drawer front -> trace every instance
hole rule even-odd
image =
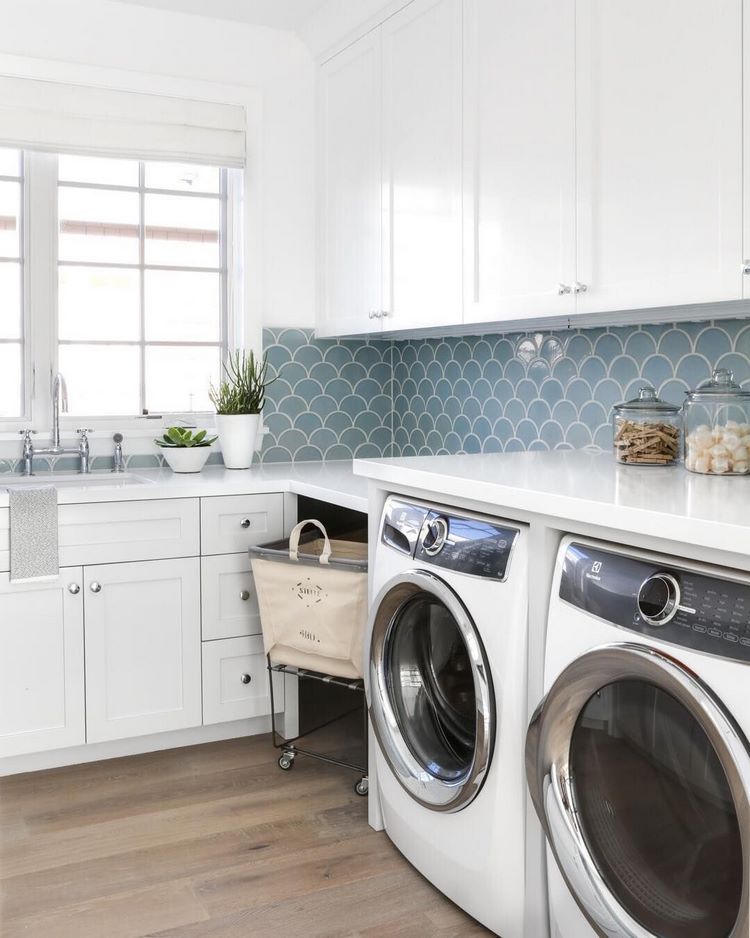
[[[61,565],[83,565],[130,561],[163,559],[195,556],[199,555],[199,499],[171,499],[161,500],[59,506],[59,540]]]
[[[9,509],[0,509],[0,572],[5,572],[9,571],[10,548],[10,532]]]
[[[283,494],[269,494],[267,495],[224,496],[201,498],[201,552],[205,555],[237,553],[245,551],[249,546],[276,540],[283,537]]]
[[[261,634],[261,626],[255,586],[249,559],[246,553],[203,557],[201,563],[202,605],[202,637],[204,641]]]
[[[269,715],[271,710],[267,665],[262,639],[258,636],[203,642],[203,721],[205,725]],[[274,699],[276,712],[282,712],[284,707],[284,675],[274,674]]]

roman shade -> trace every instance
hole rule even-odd
[[[51,152],[167,160],[233,167],[244,167],[246,118],[244,106],[186,99],[171,96],[116,90],[42,80],[0,76],[0,145]]]

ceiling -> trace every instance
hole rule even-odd
[[[119,0],[119,2],[145,7],[199,15],[286,30],[299,31],[320,8],[325,5],[326,0]]]

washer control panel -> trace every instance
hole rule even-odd
[[[449,569],[463,574],[504,581],[507,575],[514,544],[519,534],[519,529],[479,515],[464,515],[456,511],[408,501],[396,496],[389,496],[384,509],[381,530],[382,542],[424,564]]]
[[[518,530],[481,517],[467,517],[431,510],[426,518],[420,533],[415,553],[415,560],[468,575],[501,580],[506,578],[513,546],[518,535]]]
[[[625,629],[705,653],[750,662],[750,584],[627,556],[583,544],[571,543],[565,553],[559,593],[560,598],[574,606]]]

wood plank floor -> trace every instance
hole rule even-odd
[[[372,831],[366,823],[367,802],[353,793],[355,774],[301,757],[292,772],[280,772],[268,737],[256,737],[0,779],[0,934],[5,938],[235,938],[288,936],[374,938],[460,938],[490,934],[437,892],[401,857],[384,834]]]

